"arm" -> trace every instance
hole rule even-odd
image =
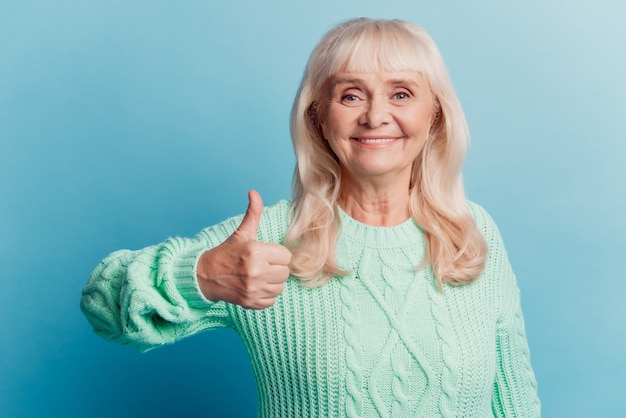
[[[485,276],[489,278],[494,289],[497,313],[496,326],[496,371],[492,404],[494,416],[511,418],[512,417],[531,418],[540,416],[540,403],[537,393],[537,385],[531,364],[520,301],[520,292],[501,237],[496,225],[487,212],[481,207],[472,203],[469,208],[488,246],[488,256],[485,266]]]
[[[110,341],[132,345],[143,351],[173,342],[202,330],[230,325],[225,303],[213,303],[206,299],[199,290],[195,276],[195,266],[200,255],[207,249],[215,246],[228,237],[228,232],[237,226],[228,221],[223,224],[206,230],[193,239],[172,238],[160,245],[137,251],[124,250],[115,252],[103,260],[92,273],[82,293],[81,309],[93,327],[95,332]]]
[[[277,295],[281,293],[288,278],[291,253],[284,247],[278,244],[286,227],[288,204],[280,202],[265,213],[261,198],[256,191],[249,194],[250,204],[245,216],[233,218],[213,227],[205,229],[193,239],[173,238],[160,245],[137,251],[119,250],[103,260],[93,273],[83,291],[81,308],[96,332],[109,341],[133,345],[143,351],[166,344],[207,329],[232,325],[228,316],[228,303],[254,309],[262,309],[273,305]],[[264,225],[260,231],[261,215],[266,213]]]
[[[516,417],[531,418],[540,416],[540,403],[537,393],[537,385],[530,361],[530,354],[526,336],[524,322],[520,302],[520,293],[515,281],[513,274],[509,269],[510,276],[500,305],[503,309],[500,319],[497,324],[496,339],[497,360],[496,365],[496,375],[492,405],[495,417]]]

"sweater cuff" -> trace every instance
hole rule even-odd
[[[190,307],[194,308],[205,309],[209,308],[215,303],[207,299],[202,293],[197,280],[196,269],[199,256],[207,249],[203,248],[197,248],[185,253],[180,254],[178,259],[172,266],[174,276],[176,280],[176,285],[180,294],[187,302]]]

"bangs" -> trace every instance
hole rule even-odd
[[[308,105],[315,103],[317,107],[329,86],[329,82],[338,74],[344,72],[353,72],[366,73],[408,71],[420,73],[435,91],[439,91],[442,84],[446,85],[447,72],[437,48],[428,34],[421,27],[399,20],[376,20],[361,18],[348,21],[335,27],[324,36],[313,51],[307,65],[301,87],[306,90],[305,95],[310,95],[310,101],[302,111],[308,112]]]
[[[423,74],[428,72],[426,68],[428,61],[426,48],[415,35],[398,22],[393,22],[392,27],[381,25],[370,26],[362,28],[356,25],[346,32],[343,38],[337,45],[330,70],[332,75],[342,72],[355,72],[370,73],[382,71],[388,72],[401,71],[416,71]]]

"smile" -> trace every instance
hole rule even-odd
[[[382,145],[390,143],[396,140],[396,138],[352,138],[355,140],[361,143],[365,144],[369,144]]]

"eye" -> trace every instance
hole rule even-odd
[[[341,97],[341,99],[342,101],[347,102],[355,102],[359,100],[359,97],[353,94],[346,94]]]
[[[409,93],[404,91],[400,91],[393,94],[394,99],[403,100],[410,98],[410,94]]]
[[[340,95],[340,101],[343,105],[351,107],[358,106],[362,104],[365,98],[363,96],[360,92],[345,92]]]

